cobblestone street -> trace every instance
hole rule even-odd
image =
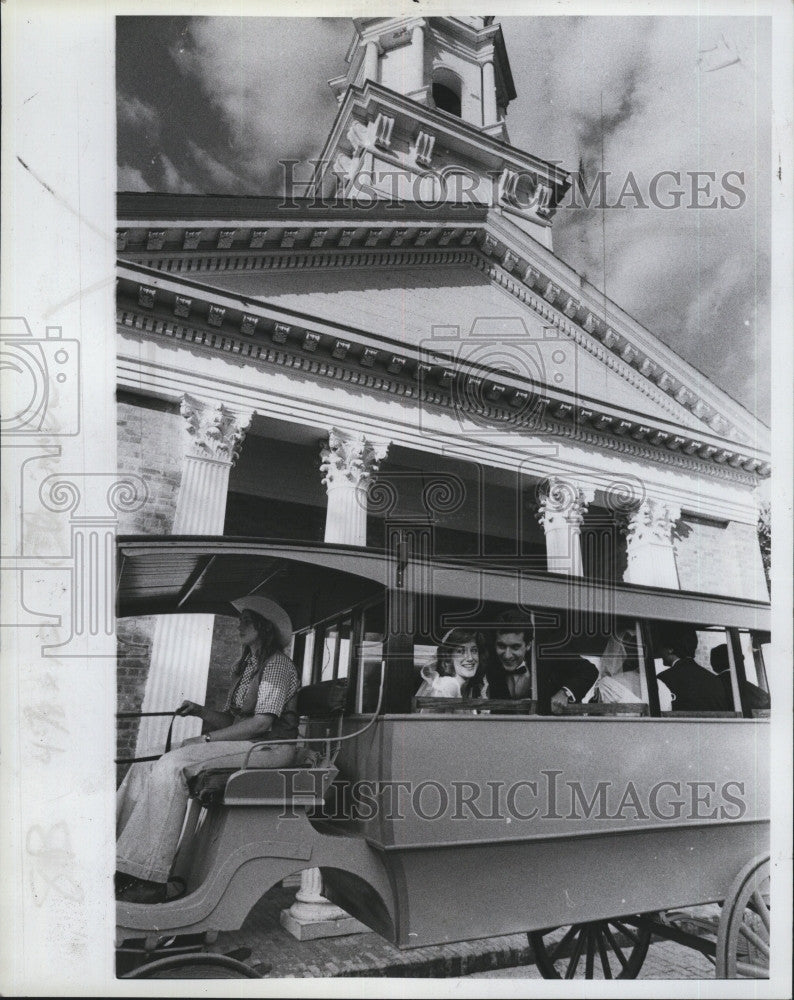
[[[659,942],[651,945],[638,979],[643,980],[700,980],[713,978],[713,967],[708,960],[697,952],[672,942]],[[513,978],[542,979],[535,965],[518,967],[498,969],[489,972],[475,973],[466,978]]]
[[[374,933],[368,933],[300,942],[285,931],[279,923],[279,912],[294,900],[294,890],[278,887],[266,895],[254,909],[240,932],[219,935],[216,950],[240,955],[250,966],[265,962],[273,966],[268,978],[384,977],[405,978],[441,978],[460,977],[541,979],[540,974],[532,962],[532,954],[525,933],[401,951]],[[713,978],[713,967],[707,959],[691,949],[669,942],[656,942],[651,945],[638,979],[659,979],[700,980]]]

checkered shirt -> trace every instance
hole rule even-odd
[[[299,689],[297,670],[291,659],[279,651],[269,657],[262,671],[254,714],[271,714],[280,718]],[[249,687],[257,672],[257,663],[249,651],[240,677],[229,693],[223,711],[237,715],[241,714]]]

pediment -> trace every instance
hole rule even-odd
[[[612,356],[593,338],[590,351],[533,309],[492,280],[488,273],[468,263],[435,267],[332,268],[260,272],[224,272],[211,275],[211,286],[233,294],[358,329],[469,364],[504,371],[576,396],[579,400],[610,404],[647,418],[679,423],[683,428],[700,429],[699,419],[628,365]]]

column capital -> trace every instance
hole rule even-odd
[[[538,489],[538,521],[547,529],[563,523],[567,526],[581,526],[587,508],[594,498],[594,488],[582,486],[569,479],[553,477]]]
[[[233,465],[237,458],[251,419],[252,413],[244,414],[231,410],[219,403],[206,403],[184,394],[180,403],[180,412],[186,423],[186,427],[190,442],[188,453],[191,457],[223,461]]]
[[[344,485],[365,488],[388,452],[389,442],[370,440],[360,433],[351,433],[332,428],[329,433],[328,440],[321,448],[321,456],[320,468],[323,475],[323,483],[329,491],[337,486]]]
[[[635,510],[628,513],[626,528],[627,542],[629,546],[641,540],[656,541],[670,544],[673,528],[681,516],[681,506],[674,503],[653,498],[645,498]]]

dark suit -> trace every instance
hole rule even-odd
[[[770,709],[771,705],[770,695],[761,688],[751,682],[745,680],[739,684],[743,700],[748,709]],[[730,672],[722,672],[717,675],[722,683],[729,701],[733,703],[733,695]]]
[[[674,696],[673,711],[733,711],[732,701],[719,677],[701,666],[691,657],[683,657],[658,675],[658,679],[666,684]]]
[[[551,698],[563,687],[567,687],[578,703],[598,679],[598,671],[594,664],[579,656],[572,654],[565,658],[538,662],[537,669],[538,691],[530,693],[537,701],[538,714],[551,714]],[[488,672],[489,697],[495,699],[512,699],[512,695],[507,680],[507,673],[497,661]]]
[[[728,698],[733,704],[733,693],[730,674],[730,663],[728,655],[727,644],[723,643],[713,648],[710,655],[711,667],[720,679],[725,689]],[[747,708],[765,710],[771,708],[770,694],[746,679],[739,684],[743,701]]]

